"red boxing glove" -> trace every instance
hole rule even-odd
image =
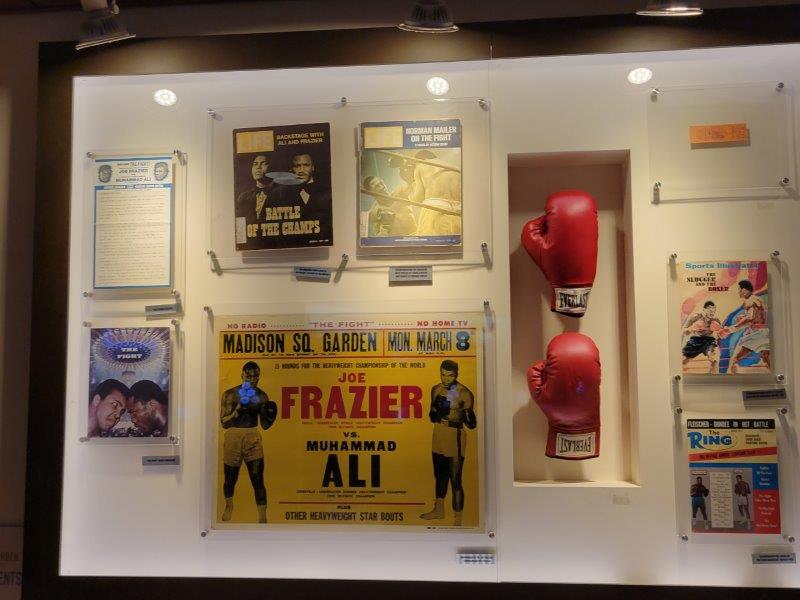
[[[529,221],[523,226],[521,241],[527,252],[541,269],[553,289],[551,311],[579,318],[586,312],[589,294],[595,278],[598,246],[598,226],[596,202],[592,196],[581,190],[567,190],[554,193],[547,198],[545,216]]]
[[[527,374],[530,393],[547,417],[549,426],[546,455],[552,458],[579,460],[599,457],[600,429],[600,391],[601,369],[598,350],[592,339],[579,333],[568,332],[555,336],[548,345],[546,361],[540,361],[530,366]]]

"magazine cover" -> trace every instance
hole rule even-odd
[[[482,367],[482,314],[448,315],[362,315],[213,317],[219,357],[217,461],[215,527],[224,528],[273,524],[312,526],[458,528],[482,528],[482,468],[484,419]]]
[[[405,121],[361,123],[361,132],[359,218],[361,247],[388,246],[462,246],[462,133],[460,119],[445,120]]]
[[[750,374],[771,372],[771,341],[769,325],[769,293],[766,261],[707,261],[677,263],[680,303],[682,371],[687,374]]]
[[[119,438],[126,437],[167,437],[169,433],[169,415],[171,371],[170,327],[145,327],[141,328],[92,328],[90,334],[89,396],[87,431],[87,437]]]
[[[319,123],[239,129],[233,130],[235,229],[236,251],[270,249],[301,248],[333,245],[330,128],[330,123]]]
[[[688,451],[690,478],[691,526],[694,533],[746,533],[779,534],[781,530],[776,434],[774,419],[710,419],[691,419],[687,421]]]

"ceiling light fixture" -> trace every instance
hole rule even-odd
[[[631,70],[627,76],[628,81],[632,84],[639,85],[647,82],[653,77],[653,72],[648,68],[642,67]]]
[[[82,9],[87,13],[81,25],[80,39],[75,48],[79,50],[95,46],[112,43],[135,37],[135,34],[129,33],[123,22],[118,18],[119,10],[115,0],[111,0],[110,6],[107,0],[81,0]]]
[[[412,10],[411,16],[398,26],[401,30],[422,33],[448,33],[460,30],[454,23],[448,7],[443,0],[417,0]]]
[[[153,93],[153,98],[156,103],[162,106],[166,107],[171,106],[175,104],[177,100],[177,95],[172,91],[168,89],[160,89]]]
[[[644,9],[636,11],[636,15],[645,16],[674,17],[680,17],[699,16],[703,14],[703,9],[695,2],[691,1],[685,2],[678,0],[669,0],[665,1],[649,1]]]
[[[426,88],[429,93],[436,96],[441,96],[446,94],[450,88],[448,81],[444,78],[440,76],[435,76],[428,79],[426,83]]]

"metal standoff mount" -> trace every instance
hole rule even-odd
[[[778,91],[782,91],[785,87],[785,86],[784,82],[778,82],[776,86],[776,90]]]
[[[680,536],[680,540],[683,542],[688,542],[689,540],[689,536],[686,534],[681,534]]]
[[[678,255],[676,252],[672,252],[669,256],[669,260],[673,263],[677,261]]]
[[[95,153],[90,151],[87,151],[86,154],[86,158],[93,159],[96,157]]]
[[[680,407],[676,407],[675,409],[675,413],[679,415],[683,413],[683,409]]]
[[[487,100],[483,98],[478,98],[477,102],[481,109],[487,110],[490,108],[490,104]]]
[[[79,442],[84,443],[89,441],[89,438],[84,436],[83,436],[79,438]]]
[[[781,373],[776,375],[776,380],[778,383],[782,383],[786,381],[785,380],[786,378],[784,374]]]
[[[785,186],[789,185],[790,181],[790,178],[788,177],[782,177],[780,181],[781,186]]]
[[[676,382],[682,381],[680,380],[682,379],[681,375],[677,374],[673,376],[673,380]]]
[[[656,101],[661,92],[659,88],[652,88],[650,92],[650,95],[651,101]]]
[[[207,537],[208,533],[209,533],[208,530],[203,530],[200,532],[200,536],[204,538]]]
[[[180,292],[176,289],[172,289],[171,291],[171,295],[177,298],[178,297],[180,296]]]
[[[778,258],[780,255],[780,251],[778,250],[773,250],[770,256],[773,258]]]
[[[786,407],[782,407],[778,409],[777,410],[776,412],[781,415],[785,415],[788,413],[788,409]]]
[[[203,307],[203,310],[210,315],[210,314],[214,313],[213,312],[211,307],[206,305],[206,306]]]
[[[488,532],[488,536],[490,539],[494,539],[496,536],[496,535],[495,531],[491,530]]]
[[[784,537],[787,542],[792,544],[795,543],[795,536],[788,534]]]
[[[168,439],[173,444],[178,444],[180,440],[180,438],[176,435],[170,435]]]
[[[654,192],[659,192],[662,186],[662,182],[660,181],[656,181],[654,184],[653,188]]]
[[[348,99],[344,96],[343,95],[340,99],[340,103],[342,106],[346,106],[348,102]]]
[[[83,291],[82,294],[83,297],[86,298],[91,297],[92,295],[92,293],[87,291]]]
[[[207,111],[208,116],[212,118],[212,119],[216,118],[217,114],[215,110],[211,108],[208,108]]]
[[[85,328],[91,327],[91,322],[87,321],[83,321],[82,324],[83,327],[87,327]]]

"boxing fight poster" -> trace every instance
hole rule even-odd
[[[215,342],[218,346],[218,384],[214,400],[218,424],[214,525],[220,528],[258,527],[265,523],[309,527],[325,526],[451,529],[481,529],[485,398],[483,394],[483,314],[445,315],[274,316],[214,317]]]
[[[233,130],[235,230],[235,245],[237,251],[333,246],[330,128],[330,123],[317,123],[238,129]]]
[[[360,149],[359,238],[361,247],[390,246],[462,246],[462,129],[460,119],[439,120],[379,122],[362,123],[360,129]]]
[[[718,261],[690,262],[677,263],[677,271],[680,299],[680,312],[682,372],[686,374],[707,374],[722,375],[771,373],[771,340],[769,324],[770,304],[766,261],[752,260]]]
[[[86,438],[161,438],[169,436],[169,419],[171,376],[171,332],[169,327],[138,327],[134,328],[91,328],[90,335],[89,391],[87,429]]]
[[[776,433],[774,419],[729,419],[707,418],[687,420],[688,454],[690,478],[691,526],[694,533],[736,533],[781,534]]]
[[[93,285],[95,289],[111,289],[157,287],[171,286],[173,278],[172,253],[174,168],[172,155],[158,156],[105,157],[94,159],[92,167],[93,218]]]

